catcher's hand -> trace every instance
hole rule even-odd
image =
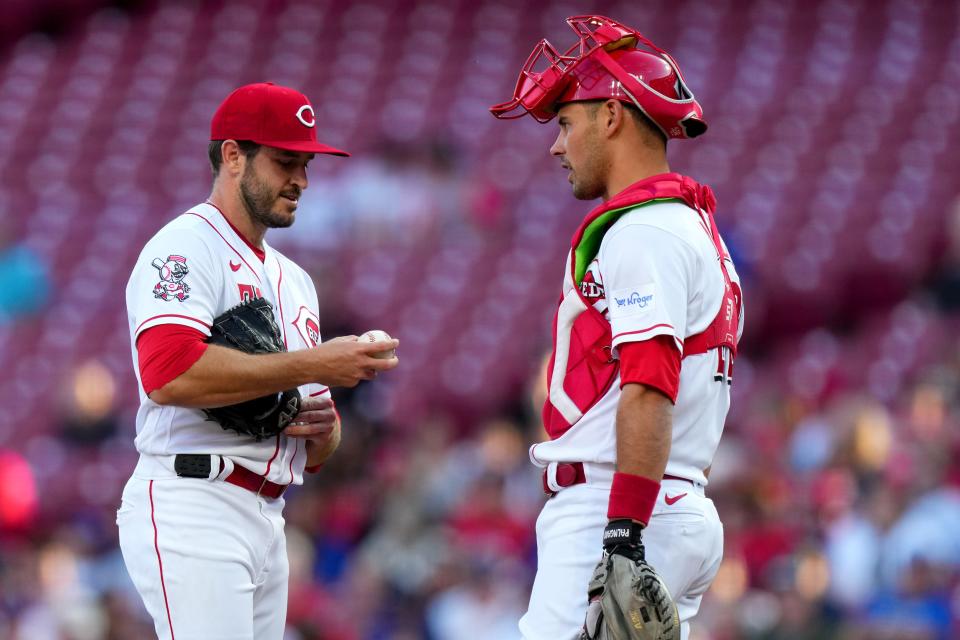
[[[274,318],[271,303],[259,296],[230,309],[214,319],[208,343],[235,349],[252,354],[274,353],[286,351],[279,329]],[[301,395],[297,389],[290,389],[282,392],[231,405],[203,410],[208,418],[217,422],[225,429],[236,431],[240,434],[254,437],[257,441],[279,434],[290,424],[301,409]]]
[[[589,605],[580,640],[680,640],[680,624],[677,608],[661,578],[645,560],[641,536],[642,526],[629,520],[617,520],[609,523],[604,533],[604,556],[597,566],[588,588]]]

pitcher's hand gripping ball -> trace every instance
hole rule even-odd
[[[392,339],[390,335],[386,332],[381,330],[370,330],[358,337],[358,342],[365,343],[376,343],[380,342],[391,343]],[[382,351],[371,354],[373,358],[386,359],[395,357],[397,351],[391,346]]]

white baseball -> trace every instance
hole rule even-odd
[[[390,335],[384,331],[380,330],[370,330],[358,337],[358,342],[374,343],[383,342],[389,342],[393,340]],[[392,347],[388,349],[371,354],[374,358],[386,359],[393,358],[396,354],[396,350]]]

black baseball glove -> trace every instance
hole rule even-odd
[[[677,608],[660,576],[646,561],[641,536],[642,526],[630,520],[616,520],[609,523],[604,532],[604,556],[597,566],[588,588],[589,605],[580,640],[680,640],[680,624]]]
[[[271,303],[259,296],[230,309],[214,319],[208,343],[234,349],[251,354],[276,353],[286,351],[279,329],[274,317]],[[301,394],[295,388],[236,404],[203,410],[208,418],[217,422],[226,430],[234,430],[240,434],[254,437],[257,441],[271,437],[281,432],[295,419],[301,408]]]

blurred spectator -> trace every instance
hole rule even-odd
[[[5,532],[21,532],[27,530],[33,524],[38,508],[38,498],[36,482],[32,469],[24,458],[15,451],[0,449],[0,540]]]
[[[918,558],[901,572],[897,585],[892,588],[881,588],[866,608],[861,629],[864,637],[895,640],[949,640],[955,637],[956,624],[950,587],[955,581],[956,573],[950,565],[937,564]]]
[[[50,297],[51,285],[48,269],[38,254],[25,245],[14,241],[4,226],[0,223],[0,324],[35,314],[42,309]]]
[[[136,637],[151,637],[152,625],[125,591],[133,590],[115,551],[100,553],[65,525],[41,539],[9,543],[0,550],[0,631],[6,630],[0,637],[13,640],[125,640]]]
[[[527,588],[518,579],[519,567],[513,566],[508,559],[498,559],[494,556],[482,559],[483,554],[469,553],[473,558],[458,580],[451,586],[438,593],[430,602],[425,612],[430,637],[435,640],[460,640],[469,636],[473,640],[511,640],[521,638],[516,622],[526,609]]]
[[[90,360],[82,364],[73,371],[64,390],[62,413],[60,420],[60,435],[65,442],[78,446],[87,446],[101,443],[117,433],[116,397],[116,385],[113,375],[103,364],[95,360]]]
[[[908,507],[889,531],[884,544],[880,567],[881,585],[892,587],[901,586],[905,582],[926,584],[935,577],[953,574],[960,576],[960,522],[960,489],[942,488],[918,497]]]
[[[279,247],[290,246],[329,251],[342,247],[346,242],[355,247],[419,245],[433,238],[461,238],[475,232],[493,232],[499,230],[503,222],[503,204],[501,194],[495,186],[470,174],[461,162],[459,151],[454,144],[441,138],[418,141],[382,141],[374,148],[374,153],[351,159],[342,166],[324,166],[325,171],[310,175],[310,186],[304,193],[298,209],[298,232],[294,234],[278,234],[274,241]]]
[[[945,311],[954,312],[960,309],[960,197],[957,197],[952,203],[945,221],[945,232],[943,236],[945,248],[942,264],[934,279],[934,291],[940,305]]]

